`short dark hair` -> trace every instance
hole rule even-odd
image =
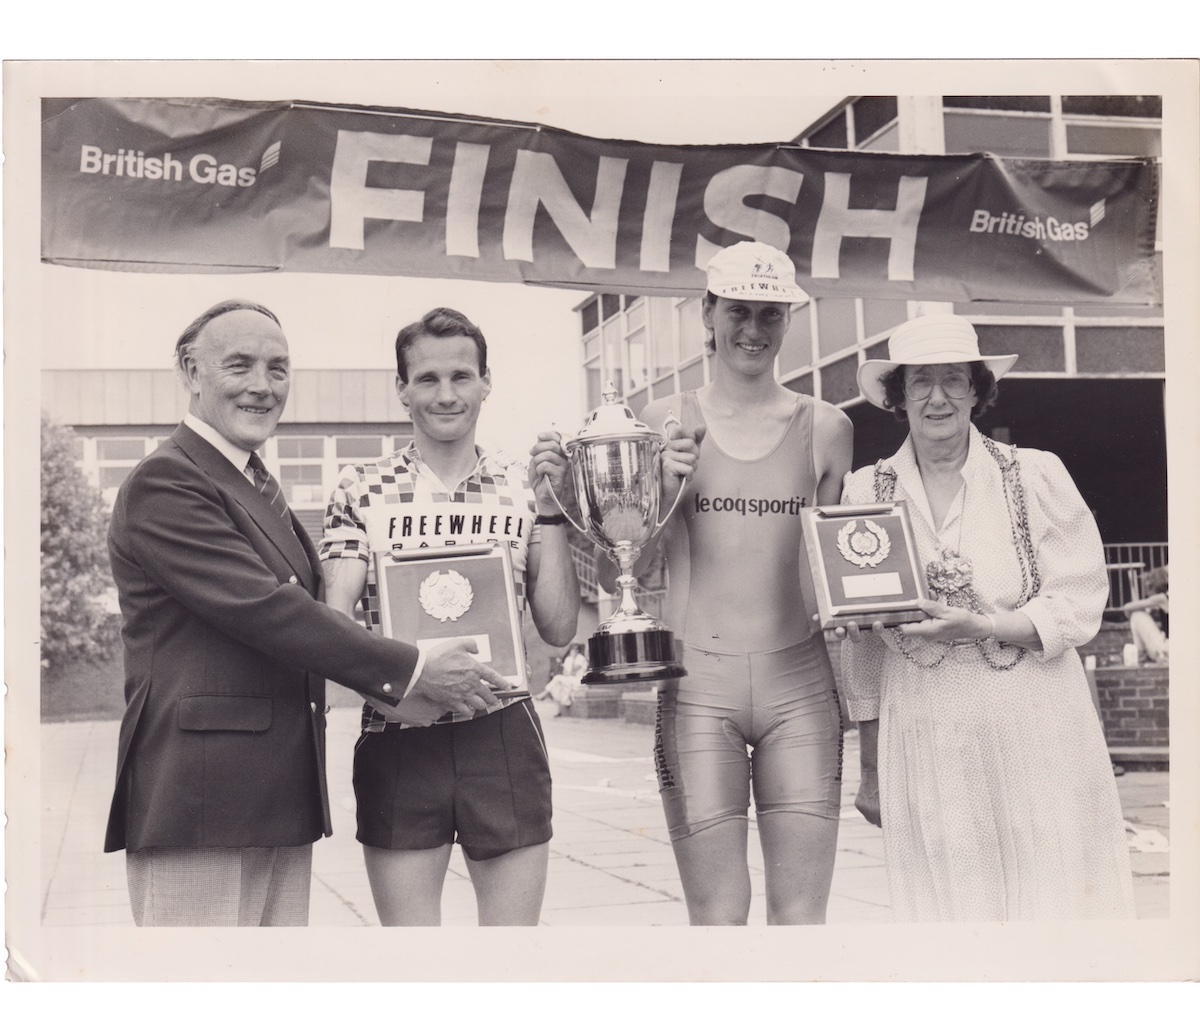
[[[439,307],[428,312],[420,320],[402,328],[397,335],[395,345],[397,372],[402,382],[408,382],[407,352],[419,337],[427,335],[439,338],[466,336],[474,341],[478,352],[480,376],[487,374],[487,343],[481,330],[461,313],[449,308]]]
[[[704,342],[705,349],[708,354],[713,354],[715,351],[715,335],[714,331],[711,327],[705,326],[705,330],[706,334]],[[718,297],[710,291],[706,291],[705,295],[702,301],[702,312],[710,312],[715,307]]]
[[[182,371],[184,358],[189,354],[194,343],[204,327],[216,318],[224,314],[239,310],[250,310],[265,315],[282,328],[277,316],[267,308],[251,301],[239,299],[228,299],[213,305],[192,321],[182,333],[176,343],[175,350],[175,366]]]
[[[983,361],[966,362],[977,398],[970,417],[976,419],[994,405],[998,397],[998,384],[994,375]],[[884,387],[884,407],[893,411],[896,418],[902,421],[906,420],[904,383],[906,368],[912,365],[898,365],[890,371],[880,376],[879,381]]]

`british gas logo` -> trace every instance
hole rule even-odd
[[[1105,216],[1105,200],[1101,199],[1090,207],[1088,219],[1070,222],[1050,216],[1030,216],[1024,213],[1001,212],[997,215],[986,209],[975,209],[969,228],[970,233],[983,233],[997,235],[1014,235],[1029,239],[1044,240],[1056,242],[1082,241],[1088,239],[1090,232]]]
[[[148,156],[141,150],[119,148],[114,152],[106,152],[99,146],[85,144],[81,146],[79,172],[83,174],[121,177],[154,181],[183,182],[185,178],[199,184],[244,188],[252,187],[261,173],[278,163],[280,158],[281,142],[274,142],[264,151],[258,167],[240,166],[222,161],[212,154],[198,152],[185,163],[168,152],[158,156]]]

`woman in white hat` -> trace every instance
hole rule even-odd
[[[868,401],[908,422],[910,435],[894,456],[846,476],[843,503],[906,500],[931,600],[921,602],[926,619],[891,629],[876,623],[869,635],[852,626],[843,648],[843,681],[851,717],[860,722],[863,774],[858,809],[882,828],[893,913],[897,920],[1009,920],[1132,917],[1132,886],[1123,819],[1105,743],[1076,648],[1098,632],[1108,592],[1101,541],[1093,517],[1059,458],[1049,452],[997,445],[971,423],[996,400],[996,381],[1013,366],[1015,355],[981,356],[972,324],[954,315],[929,315],[903,324],[889,340],[889,360],[868,360],[859,368],[859,387]]]
[[[672,411],[679,419],[664,455],[664,499],[674,499],[676,482],[687,478],[685,495],[663,534],[669,579],[665,618],[680,644],[687,678],[660,690],[655,755],[664,809],[692,924],[746,924],[752,893],[748,861],[749,807],[753,788],[757,833],[764,857],[767,921],[776,924],[824,922],[836,847],[841,785],[841,721],[833,674],[822,633],[814,631],[805,610],[800,509],[814,503],[836,503],[853,454],[850,419],[831,405],[785,389],[775,379],[775,360],[789,325],[792,304],[806,299],[787,255],[763,243],[745,242],[720,250],[709,263],[702,315],[712,359],[712,381],[699,389],[653,402],[640,415],[651,426],[664,425]],[[702,438],[698,462],[692,448]]]

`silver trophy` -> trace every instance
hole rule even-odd
[[[619,401],[611,383],[603,393],[604,403],[590,414],[580,434],[564,444],[584,525],[577,524],[555,495],[555,501],[576,529],[606,551],[619,570],[620,605],[589,639],[589,669],[581,681],[588,685],[613,685],[683,678],[685,670],[677,661],[673,632],[639,608],[633,593],[637,583],[632,571],[643,547],[668,521],[684,491],[681,487],[667,515],[659,521],[661,474],[659,456],[664,437],[636,419],[629,407]]]

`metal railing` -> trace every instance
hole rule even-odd
[[[1146,572],[1168,564],[1168,543],[1136,543],[1104,544],[1105,561],[1109,579],[1109,599],[1106,613],[1118,612],[1123,605],[1133,599],[1141,598],[1141,579]]]

